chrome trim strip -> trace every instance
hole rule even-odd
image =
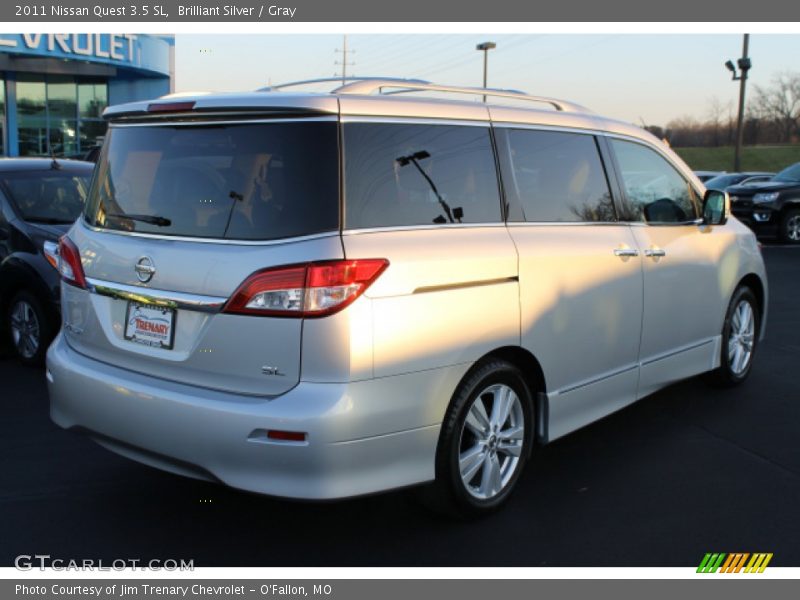
[[[576,390],[611,378],[635,370],[639,368],[640,364],[633,364],[603,375],[593,379],[584,381],[566,388],[563,388],[555,393],[556,395],[560,395],[571,392]]]
[[[691,221],[673,222],[660,222],[650,223],[642,221],[630,221],[622,222],[631,226],[640,227],[667,227],[684,226],[695,225],[699,226],[704,224],[704,220],[701,218],[690,220]]]
[[[671,350],[639,362],[641,366],[646,366],[667,358],[680,354],[684,352],[699,348],[709,344],[714,344],[716,337],[714,337],[706,340],[691,344],[677,349]]]
[[[516,228],[530,226],[536,227],[551,226],[561,227],[572,226],[578,226],[582,227],[591,226],[614,226],[627,227],[629,224],[623,221],[595,222],[584,221],[572,222],[528,222],[517,221],[513,222],[508,222],[506,226]]]
[[[339,231],[333,231],[296,237],[284,238],[273,240],[245,240],[176,236],[139,232],[131,232],[115,230],[98,227],[88,224],[82,216],[78,221],[80,225],[91,231],[99,233],[171,241],[209,243],[227,245],[254,246],[269,246],[273,245],[295,243],[338,236]]]
[[[213,125],[229,125],[227,124],[239,125],[257,123],[303,122],[338,122],[338,116],[334,114],[329,115],[308,117],[287,117],[265,118],[250,119],[244,118],[225,120],[203,119],[197,119],[186,121],[171,120],[167,119],[156,121],[137,122],[113,121],[109,123],[109,127],[119,127],[123,128],[132,127],[154,127],[196,126]]]
[[[492,126],[498,129],[513,129],[536,130],[557,132],[566,133],[571,133],[581,135],[606,135],[605,131],[601,129],[576,126],[568,126],[528,123],[524,123],[520,122],[503,120],[499,121],[492,119]]]
[[[448,224],[442,225],[418,225],[400,226],[378,227],[355,229],[346,229],[342,231],[342,235],[354,235],[378,233],[423,230],[439,230],[443,231],[451,229],[488,228],[498,228],[505,227],[505,224],[501,222],[495,223]]]
[[[343,114],[340,119],[343,124],[350,123],[404,124],[435,125],[469,126],[490,127],[491,123],[488,116],[484,119],[466,120],[468,119],[452,119],[445,117],[440,118],[428,117],[414,117],[394,116],[388,117],[372,115],[361,115]]]
[[[220,311],[228,299],[223,297],[209,296],[178,292],[157,290],[112,282],[97,279],[87,278],[88,289],[92,293],[121,300],[132,301],[177,309],[208,313],[216,313]]]
[[[513,282],[519,282],[519,276],[508,276],[510,277],[499,278],[488,280],[481,280],[438,285],[426,286],[420,287],[413,290],[412,294],[419,294],[460,289],[496,285]]]

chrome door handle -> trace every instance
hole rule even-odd
[[[665,250],[658,248],[649,248],[644,251],[645,256],[655,258],[667,256]]]
[[[639,250],[632,248],[617,248],[613,251],[615,256],[620,257],[635,257],[639,256]]]

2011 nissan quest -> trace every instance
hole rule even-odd
[[[600,117],[572,103],[507,91],[448,87],[409,80],[363,79],[345,83],[330,93],[300,93],[274,89],[243,94],[170,97],[108,108],[110,125],[83,216],[60,242],[63,327],[47,356],[52,419],[62,427],[86,432],[104,447],[158,468],[269,495],[311,499],[340,498],[428,482],[427,494],[457,514],[472,514],[494,509],[509,497],[534,447],[559,438],[675,381],[708,371],[721,383],[738,384],[747,377],[766,321],[767,281],[759,247],[751,231],[731,216],[726,193],[707,192],[683,162],[660,141],[632,125]],[[449,93],[467,95],[463,100],[442,99]],[[438,92],[427,99],[411,91]]]

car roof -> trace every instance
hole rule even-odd
[[[0,158],[0,172],[39,171],[47,171],[53,169],[53,158],[37,157],[14,157],[10,158]],[[94,168],[94,164],[90,162],[67,159],[56,158],[59,169],[79,171],[85,170],[90,171]]]
[[[107,107],[103,117],[113,120],[138,118],[155,119],[167,117],[194,117],[248,112],[256,117],[259,112],[277,116],[339,115],[343,117],[389,117],[446,119],[469,121],[520,122],[611,131],[655,139],[639,127],[599,116],[587,108],[566,100],[531,95],[515,90],[440,85],[420,80],[369,77],[348,79],[344,85],[339,77],[283,84],[250,92],[225,93],[183,92],[154,99]],[[336,83],[330,92],[291,92],[290,88],[321,82]],[[429,92],[428,96],[410,92]],[[510,107],[507,100],[517,101]],[[485,93],[487,101],[479,102]],[[496,102],[502,97],[506,103]]]

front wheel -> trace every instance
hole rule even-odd
[[[491,360],[474,369],[460,384],[453,397],[442,427],[436,460],[436,483],[426,491],[427,502],[439,511],[456,516],[474,516],[494,510],[506,501],[512,492],[527,460],[533,439],[532,396],[518,368],[505,361]]]
[[[749,376],[758,341],[761,317],[757,300],[749,287],[738,287],[734,293],[730,302],[723,326],[720,362],[720,367],[711,373],[712,383],[725,386],[739,385]]]
[[[792,244],[800,244],[800,209],[791,209],[784,214],[781,220],[781,236],[784,242]]]

